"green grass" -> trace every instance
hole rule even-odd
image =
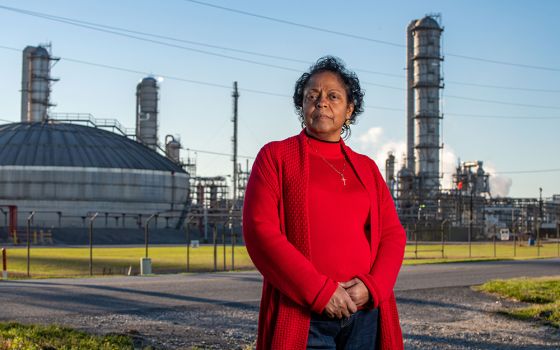
[[[32,247],[30,257],[30,275],[34,278],[69,277],[84,276],[89,275],[89,248]],[[145,255],[145,247],[93,248],[93,275],[126,275],[130,266],[133,274],[139,274],[140,259]],[[152,261],[152,269],[153,273],[187,272],[187,250],[185,246],[151,246],[148,253]],[[202,246],[198,248],[190,248],[190,272],[214,271],[214,250],[212,246]],[[10,278],[16,278],[27,277],[27,250],[19,248],[8,248],[8,272]],[[254,268],[245,248],[238,245],[235,250],[235,269],[250,269]],[[223,246],[219,246],[217,250],[217,269],[222,271],[224,267]],[[226,246],[226,269],[231,269],[231,246]]]
[[[63,327],[55,326],[24,325],[15,323],[0,323],[0,350],[70,350],[110,350],[133,349],[133,343],[130,337],[122,335],[115,335],[97,336]]]
[[[528,246],[524,243],[517,242],[514,249],[513,242],[497,242],[494,250],[494,244],[491,242],[476,242],[471,245],[469,258],[469,245],[464,243],[460,244],[447,243],[443,248],[443,258],[442,255],[442,244],[420,244],[416,247],[415,243],[409,243],[406,248],[405,255],[405,264],[432,263],[485,260],[504,259],[522,259],[544,257],[554,257],[559,256],[558,243],[543,243],[540,247],[532,246]]]
[[[512,243],[500,243],[496,245],[496,256],[494,256],[494,247],[492,243],[474,243],[471,247],[471,255],[469,259],[469,248],[467,244],[447,244],[444,248],[444,258],[442,258],[441,244],[407,245],[404,265],[419,264],[510,259],[514,258]],[[89,247],[38,247],[32,246],[30,257],[30,274],[32,278],[73,277],[89,275]],[[93,247],[93,274],[97,276],[102,275],[126,275],[130,267],[133,275],[139,273],[140,260],[145,254],[145,247]],[[154,246],[149,247],[149,256],[152,260],[152,270],[155,274],[187,272],[187,250],[185,246]],[[214,246],[201,246],[190,250],[189,272],[206,272],[214,270]],[[9,278],[25,278],[27,274],[27,251],[24,247],[8,248],[8,268]],[[235,270],[254,269],[253,265],[244,246],[235,246]],[[537,247],[516,246],[515,259],[538,258]],[[540,257],[557,257],[557,243],[548,243],[540,246]],[[224,270],[224,248],[220,244],[217,248],[217,271]],[[226,270],[231,270],[231,246],[226,246]]]
[[[516,318],[527,320],[539,320],[552,325],[557,328],[560,328],[560,275],[553,277],[531,278],[522,278],[507,280],[496,280],[490,281],[476,288],[478,290],[498,295],[518,301],[534,304],[529,306],[518,308],[501,311]]]

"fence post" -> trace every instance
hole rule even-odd
[[[231,270],[233,271],[235,268],[235,260],[234,258],[235,252],[236,236],[234,228],[232,223],[230,223],[231,235],[232,242],[231,243],[232,255],[231,260],[232,258],[231,265]]]
[[[494,258],[496,258],[496,237],[494,233],[493,238],[493,244],[494,254]]]
[[[145,258],[148,258],[148,253],[149,235],[149,224],[151,220],[155,217],[157,217],[157,214],[153,214],[146,220],[145,225]]]
[[[418,259],[418,235],[417,226],[418,226],[416,223],[415,228],[415,259]]]
[[[90,219],[89,232],[89,251],[90,255],[89,260],[89,273],[91,277],[93,274],[93,222],[98,215],[97,211]]]
[[[540,218],[537,218],[537,237],[536,241],[537,249],[537,256],[540,257],[540,227],[541,225]]]
[[[190,236],[190,226],[188,221],[185,226],[185,230],[187,245],[186,267],[186,271],[189,272],[190,272],[190,247],[191,243]]]
[[[33,210],[27,219],[27,276],[29,279],[30,275],[30,248],[31,244],[30,237],[30,223],[35,213]]]
[[[217,226],[218,225],[214,224],[213,231],[213,236],[214,258],[214,271],[217,271]]]
[[[448,222],[448,220],[446,219],[442,222],[441,229],[441,243],[442,259],[446,258],[445,257],[444,253],[445,243],[444,236],[445,230],[444,232],[445,226]]]
[[[515,242],[517,239],[517,234],[520,234],[518,233],[514,235],[513,236],[513,257],[515,258],[517,255],[517,243]]]
[[[7,252],[5,248],[2,248],[2,264],[3,268],[2,273],[2,279],[6,280],[8,279],[7,264]]]
[[[560,222],[558,223],[557,224],[557,255],[560,256]]]
[[[224,224],[222,234],[223,252],[223,269],[225,272],[227,267],[226,264],[226,237],[225,230],[226,228]]]

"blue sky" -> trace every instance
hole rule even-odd
[[[20,120],[21,52],[25,46],[51,42],[53,55],[62,58],[53,68],[52,75],[60,79],[52,88],[53,113],[90,113],[97,118],[115,118],[128,127],[134,127],[136,83],[147,74],[164,77],[160,91],[160,141],[168,134],[179,135],[184,148],[231,153],[232,117],[231,85],[238,80],[241,96],[239,102],[239,151],[241,155],[254,156],[266,142],[285,138],[299,132],[300,126],[290,99],[295,81],[318,57],[329,54],[342,58],[350,68],[356,70],[366,89],[366,109],[354,127],[348,143],[354,148],[371,156],[383,167],[387,151],[393,150],[400,160],[405,137],[405,30],[408,23],[429,13],[440,13],[443,26],[444,75],[442,141],[444,145],[442,169],[448,174],[458,161],[481,160],[492,173],[494,193],[519,197],[536,197],[541,186],[545,197],[559,192],[560,164],[558,131],[560,127],[560,47],[558,43],[560,2],[552,0],[528,1],[312,1],[200,0],[206,3],[371,39],[367,40],[309,29],[225,10],[186,0],[17,1],[0,0],[1,6],[179,39],[192,43],[128,34],[167,43],[163,44],[84,28],[0,8],[0,67],[2,76],[0,122]],[[198,152],[198,175],[230,174],[232,166],[229,157]],[[133,72],[79,63],[74,60],[137,71]],[[443,186],[450,187],[449,178],[444,177]],[[192,42],[221,47],[213,48],[197,45]]]

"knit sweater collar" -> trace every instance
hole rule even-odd
[[[343,158],[342,145],[342,140],[335,142],[323,141],[315,138],[309,135],[305,134],[307,143],[309,146],[309,151],[311,155],[315,155],[320,156],[327,158]]]

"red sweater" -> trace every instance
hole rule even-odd
[[[337,286],[336,281],[317,270],[311,260],[310,241],[309,191],[310,175],[309,146],[303,131],[300,135],[278,142],[269,143],[260,151],[255,161],[247,187],[243,212],[243,228],[247,249],[255,265],[264,276],[257,343],[258,350],[278,349],[301,350],[306,348],[310,316],[310,311],[321,313]],[[357,275],[366,285],[372,296],[374,307],[380,308],[380,321],[379,336],[381,349],[399,350],[403,348],[401,333],[393,290],[403,257],[405,242],[405,233],[399,221],[389,192],[374,162],[367,157],[354,152],[341,141],[341,147],[360,181],[367,190],[370,206],[369,216],[371,265],[368,273]]]
[[[318,271],[337,282],[345,282],[360,274],[367,274],[372,263],[368,238],[369,232],[366,232],[369,217],[370,205],[366,188],[361,184],[354,171],[345,158],[340,143],[322,142],[308,137],[309,150],[309,203],[310,249],[311,261]],[[340,173],[344,175],[343,183]]]

